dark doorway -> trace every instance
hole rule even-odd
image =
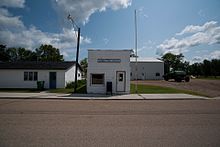
[[[56,89],[56,72],[50,72],[49,77],[50,81],[49,84],[49,88],[52,89]]]

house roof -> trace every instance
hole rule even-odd
[[[77,62],[73,61],[56,62],[45,62],[29,61],[31,62],[28,61],[24,62],[0,62],[0,69],[33,69],[37,70],[35,69],[42,70],[66,70],[73,66]],[[81,70],[81,68],[79,65],[79,69]]]

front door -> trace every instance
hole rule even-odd
[[[125,79],[126,81],[125,76],[125,71],[117,71],[116,74],[116,91],[119,92],[125,92],[125,85],[126,87]]]
[[[49,75],[49,88],[52,89],[56,89],[56,72],[50,72]]]

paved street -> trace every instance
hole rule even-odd
[[[220,147],[220,100],[129,100],[68,100],[24,99],[0,99],[0,147],[15,146],[13,147],[37,146],[58,147],[63,146],[86,147],[84,146],[95,147],[99,146],[102,147],[112,146],[125,147],[134,147],[142,146],[153,147],[157,146],[180,147],[204,147],[208,146],[215,147]]]

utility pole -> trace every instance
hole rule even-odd
[[[77,50],[76,54],[75,69],[75,80],[74,89],[74,93],[78,92],[77,91],[77,85],[78,71],[78,61],[79,53],[80,39],[80,27],[77,26],[70,14],[69,14],[67,18],[68,19],[72,22],[73,27],[77,28],[78,33],[77,38]]]
[[[135,21],[134,19],[135,23],[135,63],[136,61],[135,66],[135,81],[136,79],[135,88],[135,92],[138,93],[138,87],[137,89],[138,81],[138,71],[137,60],[138,56],[137,51],[138,44],[137,35],[137,11],[135,8],[134,14],[135,16],[134,17]]]

